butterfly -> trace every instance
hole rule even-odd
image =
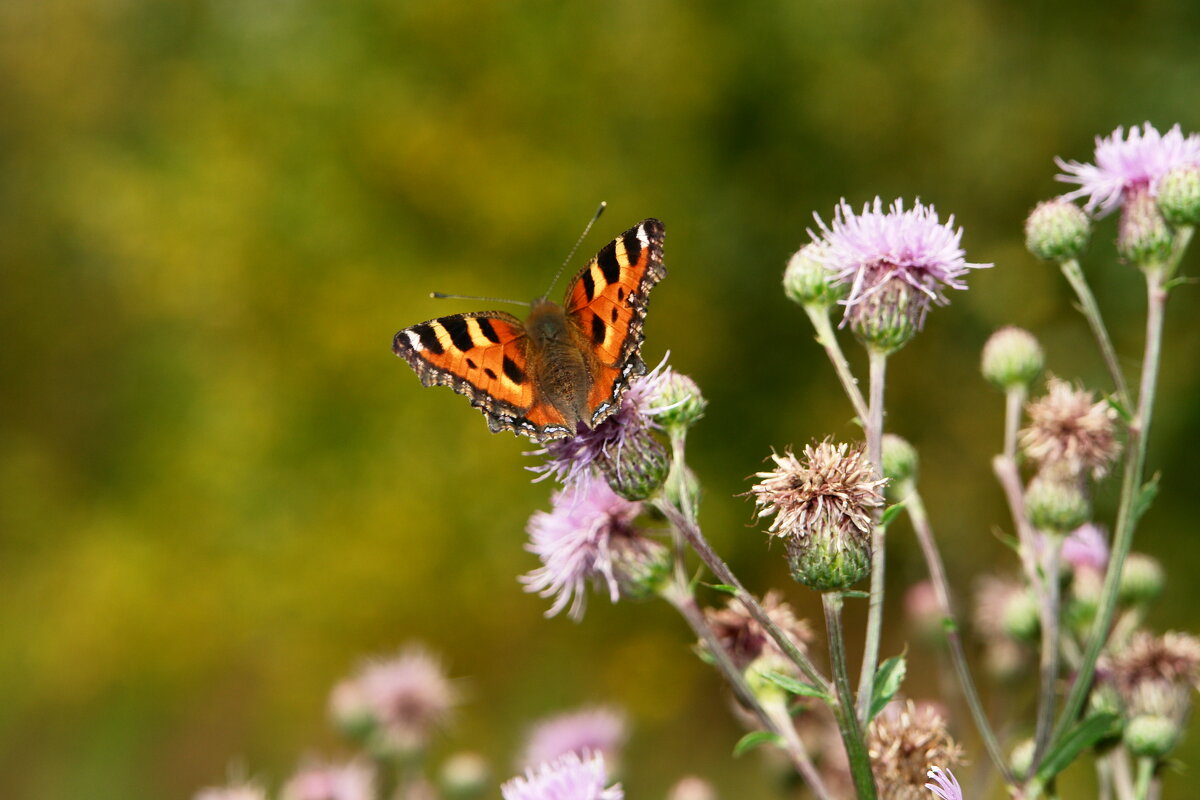
[[[399,330],[393,340],[393,352],[407,361],[425,386],[444,385],[467,397],[472,406],[481,409],[492,432],[510,430],[539,443],[570,436],[601,423],[618,409],[622,395],[632,378],[647,372],[640,354],[649,292],[666,275],[663,259],[664,226],[658,219],[645,219],[604,246],[570,282],[562,306],[543,297],[533,301],[527,320],[497,310],[444,316]]]

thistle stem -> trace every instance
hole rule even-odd
[[[838,378],[859,419],[865,421],[868,416],[868,407],[859,388],[858,381],[853,375],[849,364],[841,348],[829,318],[828,309],[805,304],[804,309],[816,331],[818,343],[824,348],[834,368]]]
[[[1076,294],[1081,306],[1080,310],[1084,315],[1101,350],[1115,388],[1117,398],[1127,409],[1130,403],[1128,388],[1113,346],[1094,296],[1091,291],[1077,259],[1070,259],[1060,264],[1062,272]]]
[[[1135,787],[1135,800],[1148,800],[1156,765],[1154,759],[1147,757],[1142,757],[1138,759],[1137,771],[1137,781]]]
[[[822,599],[825,616],[831,665],[838,701],[834,710],[847,754],[851,773],[859,800],[874,800],[877,795],[864,735],[864,727],[856,716],[846,660],[841,613],[844,598],[837,592],[823,592]]]
[[[949,584],[943,563],[923,501],[919,493],[915,489],[904,499],[904,506],[912,523],[926,562],[937,601],[943,616],[943,624],[951,659],[969,709],[989,756],[1007,784],[1014,784],[1014,779],[998,739],[988,719],[968,665],[957,623],[952,606]]]
[[[680,613],[696,635],[705,645],[715,664],[741,703],[757,717],[763,728],[777,734],[785,751],[818,800],[832,800],[832,796],[816,770],[785,709],[770,711],[758,698],[750,687],[743,672],[734,664],[700,610],[686,584],[674,582],[663,590],[662,595]]]
[[[670,503],[659,500],[655,504],[676,530],[683,534],[691,547],[719,581],[732,588],[734,596],[746,609],[749,614],[763,627],[784,653],[801,671],[810,682],[827,693],[832,691],[829,681],[819,672],[811,660],[771,618],[757,601],[744,587],[725,562],[719,557],[706,540],[698,525]]]
[[[865,727],[868,722],[869,709],[881,642],[884,605],[886,528],[880,524],[880,515],[876,513],[872,531],[872,561],[869,605],[862,668],[860,675],[857,712],[860,724]],[[869,351],[869,404],[865,427],[868,458],[872,465],[875,478],[883,478],[882,455],[882,444],[887,353],[872,347]]]
[[[1126,458],[1111,556],[1102,589],[1100,603],[1080,666],[1066,701],[1052,741],[1056,743],[1068,732],[1082,709],[1091,686],[1097,660],[1107,641],[1116,611],[1120,579],[1125,561],[1130,551],[1137,520],[1135,513],[1142,487],[1148,438],[1152,417],[1160,363],[1166,298],[1168,294],[1165,277],[1170,267],[1145,270],[1148,292],[1145,346],[1136,412],[1129,424]]]
[[[1041,681],[1036,720],[1034,754],[1031,762],[1030,773],[1035,773],[1045,753],[1050,740],[1056,703],[1056,687],[1059,668],[1059,622],[1060,600],[1059,564],[1062,542],[1061,534],[1044,533],[1042,559],[1043,584],[1041,611],[1042,648],[1040,661]]]

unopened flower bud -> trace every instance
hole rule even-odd
[[[1003,390],[1027,386],[1041,375],[1044,367],[1044,354],[1036,338],[1026,330],[1011,325],[996,331],[987,341],[982,351],[981,368],[983,377]]]
[[[488,763],[481,755],[471,752],[460,752],[448,758],[441,767],[441,785],[446,797],[452,800],[468,800],[481,797],[490,789],[491,773]]]
[[[1040,629],[1040,620],[1037,602],[1029,591],[1019,591],[1012,594],[1004,605],[1000,622],[1002,629],[1010,636],[1016,639],[1028,641],[1037,640]]]
[[[1135,756],[1152,758],[1160,760],[1169,754],[1175,747],[1179,740],[1181,731],[1178,724],[1167,716],[1156,714],[1142,714],[1132,718],[1125,726],[1123,738],[1128,750]]]
[[[696,383],[689,377],[669,369],[662,377],[655,389],[647,414],[670,431],[674,429],[685,430],[703,417],[707,403]]]
[[[1159,265],[1167,260],[1173,247],[1174,237],[1147,185],[1128,191],[1123,207],[1118,229],[1117,249],[1122,256],[1139,267]]]
[[[1161,564],[1151,556],[1140,553],[1131,553],[1124,562],[1120,579],[1118,596],[1121,603],[1127,605],[1142,605],[1150,603],[1161,594],[1165,581],[1165,575]]]
[[[839,591],[849,589],[869,574],[871,566],[871,545],[868,537],[846,537],[840,539],[835,531],[815,529],[804,539],[789,538],[786,543],[787,559],[793,579],[802,584],[819,591]]]
[[[1195,225],[1200,222],[1200,165],[1186,165],[1174,169],[1166,173],[1157,183],[1157,198],[1158,206],[1165,219],[1174,226]]]
[[[1042,260],[1061,262],[1080,257],[1086,247],[1090,236],[1090,222],[1085,212],[1073,203],[1062,198],[1056,198],[1038,203],[1025,222],[1026,246],[1031,253]]]
[[[912,482],[916,477],[918,466],[918,454],[915,448],[905,439],[897,435],[888,433],[882,437],[882,463],[884,474],[888,481],[888,489],[890,490],[903,484]]]
[[[848,294],[849,287],[844,283],[836,281],[836,275],[821,259],[822,244],[812,243],[803,246],[791,257],[784,272],[783,283],[785,294],[796,303],[824,309],[828,309]]]
[[[615,539],[611,546],[612,572],[622,596],[634,600],[643,599],[656,593],[663,585],[670,572],[671,554],[667,547],[655,540],[643,537]]]
[[[1033,739],[1027,738],[1018,743],[1011,751],[1009,763],[1013,773],[1017,778],[1022,779],[1028,777],[1035,749],[1035,743]]]
[[[1028,519],[1037,529],[1050,533],[1064,535],[1074,530],[1087,521],[1091,513],[1090,504],[1084,493],[1079,481],[1042,473],[1034,477],[1027,488],[1025,500]]]
[[[670,471],[671,459],[665,448],[648,430],[644,429],[632,433],[619,449],[601,451],[598,463],[610,487],[618,495],[626,500],[635,501],[646,499],[661,487]]]
[[[861,297],[848,311],[850,328],[863,345],[870,349],[886,354],[893,353],[901,348],[920,330],[922,321],[929,305],[929,299],[902,280],[894,278],[886,281],[872,292]]]

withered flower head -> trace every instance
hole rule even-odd
[[[826,442],[805,446],[801,460],[789,450],[782,455],[772,453],[777,469],[755,474],[761,480],[751,488],[759,517],[775,516],[767,531],[786,540],[789,564],[794,578],[803,584],[822,591],[848,588],[870,572],[872,511],[885,503],[882,488],[887,480],[874,477],[874,470],[861,448]]]
[[[963,761],[961,748],[949,735],[944,717],[933,704],[915,704],[910,700],[903,705],[892,703],[872,722],[868,735],[868,750],[874,775],[882,797],[892,800],[927,800],[929,793],[925,786],[930,768],[948,769],[959,766]]]
[[[731,598],[724,609],[705,609],[704,613],[709,625],[735,664],[743,670],[765,653],[785,659],[784,655],[775,641],[747,611],[739,601]],[[782,600],[779,592],[771,590],[763,597],[761,605],[768,615],[791,639],[803,651],[811,641],[813,634],[807,621],[797,617],[789,604]]]
[[[1124,649],[1102,662],[1100,670],[1117,689],[1125,703],[1128,719],[1124,734],[1125,745],[1136,755],[1163,759],[1173,750],[1181,738],[1192,703],[1192,692],[1200,686],[1200,640],[1187,634],[1169,632],[1159,637],[1142,630],[1134,635]]]
[[[1050,378],[1046,395],[1031,402],[1026,408],[1031,423],[1021,433],[1021,446],[1026,456],[1038,464],[1041,470],[1062,471],[1081,475],[1087,470],[1097,479],[1105,475],[1109,466],[1119,453],[1120,445],[1115,436],[1115,412],[1103,401],[1096,402],[1091,392],[1076,388],[1062,379]]]
[[[1110,661],[1112,674],[1119,689],[1125,693],[1148,681],[1162,681],[1200,687],[1200,639],[1185,633],[1169,632],[1157,637],[1147,631],[1139,631]]]

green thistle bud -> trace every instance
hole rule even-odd
[[[1161,178],[1157,186],[1157,200],[1159,209],[1166,221],[1175,226],[1194,225],[1200,222],[1200,166],[1190,165],[1173,169]]]
[[[1011,751],[1009,762],[1014,775],[1020,779],[1028,778],[1035,749],[1035,740],[1027,738],[1018,743]]]
[[[1038,203],[1025,222],[1026,245],[1028,250],[1039,259],[1060,262],[1078,258],[1086,248],[1090,235],[1090,221],[1085,212],[1073,203],[1061,198],[1056,198]]]
[[[1078,480],[1040,473],[1028,485],[1025,500],[1028,519],[1038,529],[1046,532],[1064,535],[1074,530],[1087,521],[1091,512],[1090,504]]]
[[[891,279],[871,293],[858,300],[848,311],[850,328],[863,345],[870,349],[889,354],[901,349],[920,330],[921,322],[930,302],[925,295],[915,291],[909,284],[899,279]]]
[[[661,590],[669,577],[672,563],[670,550],[662,544],[646,537],[613,538],[611,545],[612,572],[622,596],[628,599],[638,600],[653,596]]]
[[[696,383],[689,377],[669,369],[662,377],[656,388],[647,413],[670,431],[681,432],[688,428],[704,416],[707,403]]]
[[[1037,639],[1040,631],[1040,619],[1037,601],[1029,591],[1019,591],[1012,594],[1004,605],[1000,622],[1002,630],[1010,636],[1016,639],[1028,641],[1033,641]]]
[[[492,777],[488,763],[481,755],[471,752],[460,752],[445,760],[440,771],[440,783],[446,797],[452,800],[471,800],[485,796],[491,787]]]
[[[1007,390],[1027,386],[1041,375],[1044,367],[1044,354],[1036,338],[1026,330],[1011,325],[996,331],[987,341],[982,351],[981,372],[986,379],[1003,390]]]
[[[646,429],[628,437],[623,446],[612,451],[602,450],[598,459],[602,471],[609,485],[616,494],[630,501],[645,500],[662,486],[670,471],[671,459],[666,450]]]
[[[811,243],[800,248],[790,259],[784,273],[783,284],[785,294],[796,303],[807,306],[812,306],[822,309],[828,309],[848,294],[848,286],[834,281],[833,274],[820,258],[822,245]]]
[[[1164,588],[1165,574],[1160,562],[1148,555],[1139,553],[1131,553],[1124,562],[1119,584],[1118,597],[1121,603],[1128,606],[1144,605],[1156,600]]]
[[[1139,757],[1149,757],[1160,761],[1174,749],[1180,738],[1180,730],[1178,724],[1167,716],[1156,714],[1144,714],[1133,717],[1125,726],[1123,738],[1126,745],[1132,754]]]
[[[907,494],[903,488],[906,483],[909,489],[916,477],[919,457],[915,448],[905,439],[897,435],[888,433],[882,437],[882,463],[884,474],[888,482],[889,496],[895,489]]]
[[[833,531],[813,531],[805,539],[789,538],[786,543],[787,559],[793,580],[818,591],[839,591],[849,589],[869,574],[871,567],[871,545],[868,537],[849,537],[841,538]]]
[[[1117,249],[1122,256],[1140,267],[1160,265],[1168,259],[1174,243],[1174,236],[1147,186],[1128,190],[1123,206],[1118,231]]]

